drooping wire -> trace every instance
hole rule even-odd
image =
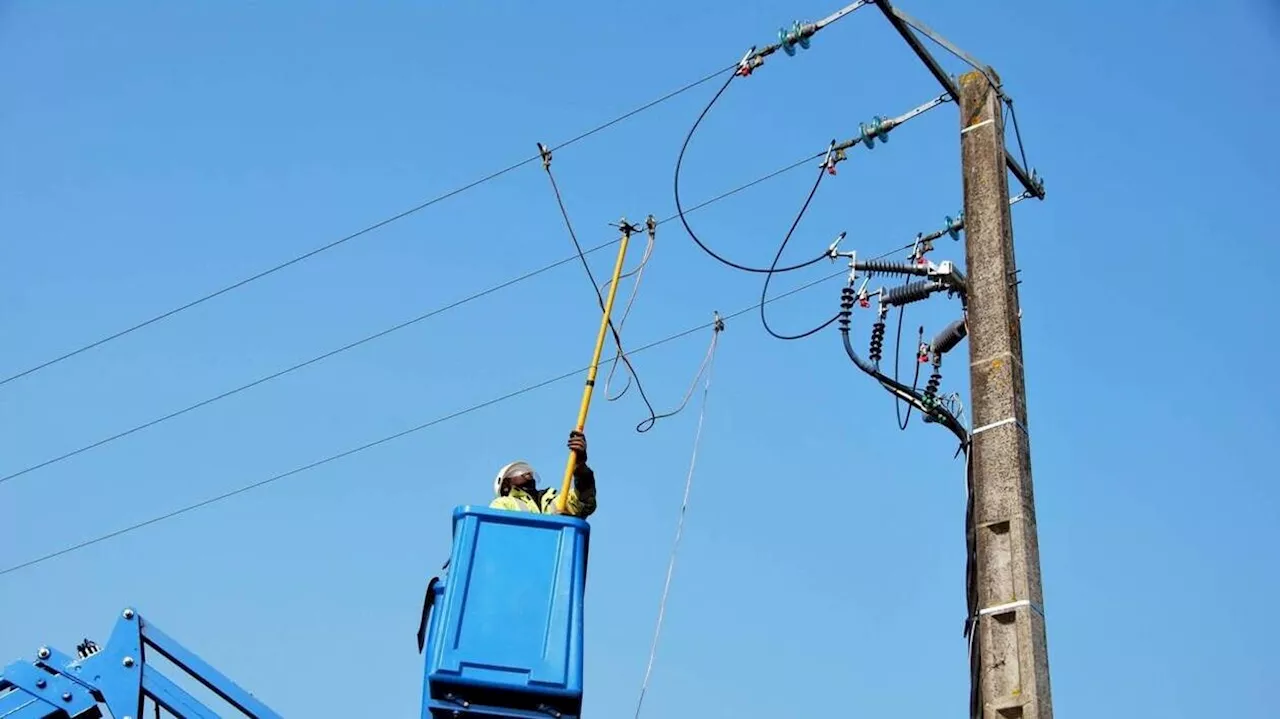
[[[606,311],[606,303],[599,284],[596,279],[573,227],[551,168],[552,153],[539,143],[540,155],[546,173],[548,177],[563,219],[572,241],[596,296],[602,313]],[[626,366],[648,412],[648,417],[637,425],[636,431],[642,433],[649,431],[659,418],[652,404],[630,359],[624,350],[619,331],[611,316],[607,322],[617,350],[616,355]],[[651,244],[652,244],[657,221],[650,215],[648,228]]]
[[[421,211],[438,203],[496,179],[538,160],[539,156],[533,155],[471,182],[438,195],[404,211],[378,221],[363,228],[212,292],[119,331],[1,379],[0,386],[32,374],[137,331],[288,268]],[[704,76],[658,98],[581,133],[553,147],[553,151],[575,144],[705,83],[724,73],[738,68],[736,63]]]
[[[893,377],[896,383],[899,378],[899,368],[901,335],[904,319],[905,305],[900,305],[896,333],[895,348],[894,371]],[[904,420],[901,410],[902,400],[895,394],[895,410],[897,417],[897,422],[900,430],[905,430],[909,424],[911,413],[914,407],[912,403],[907,403],[907,412]],[[920,372],[920,362],[915,362],[915,371],[911,388],[914,393],[918,389],[918,383]],[[923,335],[923,328],[921,328],[921,338]]]
[[[506,288],[543,274],[578,259],[579,255],[573,254],[524,274],[497,284],[450,303],[326,352],[179,409],[56,456],[0,477],[1,483],[65,460],[157,425],[263,384],[273,381],[337,355],[387,336]],[[724,200],[745,190],[798,168],[822,155],[818,154],[788,165],[704,201],[685,211],[690,213]],[[584,254],[591,254],[620,242],[615,238],[586,249]],[[673,214],[659,221],[658,226],[668,223],[677,217]]]
[[[383,445],[429,428],[574,377],[578,377],[589,368],[581,367],[436,418],[413,427],[383,437],[241,487],[60,549],[36,558],[0,569],[0,576],[7,575],[79,550],[202,508]],[[715,320],[699,324],[630,350],[632,355],[667,344],[715,325]],[[843,275],[842,271],[821,277],[769,299],[771,303],[796,294]],[[755,310],[757,305],[753,304],[718,318],[722,321],[735,318]]]
[[[723,264],[745,272],[769,274],[788,272],[808,267],[828,257],[825,251],[819,256],[807,261],[784,267],[756,268],[740,264],[721,256],[705,244],[689,225],[680,197],[680,177],[684,156],[688,146],[698,127],[707,114],[737,75],[733,73],[717,92],[700,114],[688,133],[680,150],[675,167],[673,184],[677,215],[689,235],[702,250]]]
[[[654,233],[649,233],[643,255],[637,267],[620,275],[619,281],[635,276],[629,296],[622,315],[617,324],[620,333],[623,330],[637,296],[643,276],[655,246],[655,237]],[[622,358],[622,352],[620,347],[615,350],[615,362],[611,364],[604,386],[604,393],[606,401],[616,401],[625,395],[632,383],[630,372],[627,376],[627,382],[617,395],[609,395],[609,389],[617,368]],[[598,292],[604,293],[608,291],[612,278],[605,280]]]
[[[683,531],[706,412],[714,362],[719,336],[725,326],[717,314],[710,345],[699,369],[681,406],[686,402],[705,372],[705,381],[690,461],[677,523],[676,531],[669,557],[664,585],[659,604],[658,614],[646,668],[636,707],[635,718],[639,719],[655,661],[679,546]]]
[[[827,167],[825,163],[819,169],[817,177],[805,201],[781,243],[769,271],[766,272],[761,294],[760,315],[762,323],[767,332],[775,338],[785,340],[796,340],[806,338],[828,327],[838,319],[838,313],[822,324],[817,327],[802,333],[794,335],[784,335],[775,331],[769,326],[765,310],[765,304],[770,280],[775,273],[775,269],[786,247],[794,232],[807,210],[823,178],[827,173]],[[829,257],[829,253],[824,252],[823,258]]]

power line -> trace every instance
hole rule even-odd
[[[597,299],[602,314],[607,311],[605,299],[575,232],[551,167],[552,151],[543,147],[539,142],[540,157],[554,193],[560,212],[573,244]],[[619,329],[610,317],[606,317],[608,328],[611,332],[617,351],[615,359],[620,359],[625,365],[650,415],[637,425],[637,431],[643,433],[651,429],[657,420],[657,414],[642,385],[640,377],[623,347]],[[651,214],[648,219],[648,250],[653,247],[655,240],[656,221]],[[623,232],[631,232],[631,227],[620,227]],[[629,313],[630,302],[626,308]],[[611,367],[616,368],[616,361]],[[631,299],[635,298],[634,292]]]
[[[687,511],[698,451],[701,443],[703,426],[705,420],[714,362],[719,336],[724,326],[723,321],[716,321],[711,342],[703,362],[685,398],[686,403],[702,376],[706,375],[689,468],[687,473],[682,502],[678,515],[677,527],[669,559],[664,586],[659,604],[658,614],[646,668],[637,703],[635,718],[639,719],[643,703],[656,659],[658,646],[680,541],[682,537],[684,522]]]
[[[521,282],[531,279],[579,258],[577,253],[474,293],[466,297],[418,316],[288,367],[125,430],[0,477],[0,484],[115,441],[266,383],[391,334]],[[759,184],[805,165],[814,158],[808,157],[722,193],[684,211],[687,214],[714,204]],[[583,254],[590,254],[616,244],[620,240],[614,239],[583,250]],[[675,214],[657,222],[660,226],[677,218]]]
[[[422,202],[415,206],[264,270],[107,336],[89,343],[0,380],[0,387],[161,321],[271,275],[423,210],[433,205],[493,180],[540,159],[538,154],[514,163],[471,182]],[[652,108],[737,67],[736,63],[705,76],[580,134],[552,148],[558,150],[579,142],[633,116]]]
[[[579,376],[589,368],[581,367],[434,419],[401,431],[238,488],[41,556],[0,570],[0,575],[6,575],[190,512],[379,446],[476,411],[520,396],[575,376]],[[724,316],[675,333],[631,350],[629,354],[634,354],[672,342],[707,328],[714,328],[722,321],[734,318],[755,310],[759,302]],[[836,277],[844,276],[845,272],[841,271],[824,276],[767,300],[773,302],[804,291]]]

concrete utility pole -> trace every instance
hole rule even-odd
[[[1002,102],[986,76],[978,71],[960,76],[961,145],[968,296],[967,323],[970,347],[972,433],[970,450],[973,474],[978,608],[979,694],[983,719],[1053,719],[1040,566],[1028,435],[1019,306],[1005,155]]]

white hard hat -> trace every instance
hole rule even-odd
[[[536,471],[524,460],[517,460],[502,467],[496,476],[494,482],[494,495],[500,497],[503,479],[512,474],[518,474],[524,472],[529,472],[534,474],[536,479]]]

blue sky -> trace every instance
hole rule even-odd
[[[1280,425],[1268,376],[1275,322],[1265,274],[1275,216],[1280,13],[1264,1],[951,5],[921,0],[903,7],[997,69],[1014,99],[1031,163],[1047,179],[1048,199],[1015,208],[1034,470],[1056,712],[1191,718],[1221,711],[1261,717],[1276,679],[1279,497],[1269,453]],[[624,6],[508,3],[106,4],[7,2],[0,17],[0,132],[7,140],[0,172],[2,375],[10,375],[342,236],[564,140],[736,60],[749,45],[771,43],[779,26],[827,15],[839,3],[655,3]],[[966,704],[962,464],[937,426],[895,427],[892,400],[847,363],[834,327],[802,342],[772,340],[752,312],[730,321],[721,342],[690,509],[645,716],[957,715]],[[423,668],[413,640],[424,584],[447,555],[452,507],[489,501],[492,472],[519,456],[557,477],[582,387],[578,376],[231,499],[0,577],[0,654],[8,662],[47,642],[69,650],[85,635],[104,641],[120,608],[130,604],[286,715],[328,715],[357,701],[366,715],[416,716]],[[576,261],[306,369],[0,485],[0,566],[9,567],[586,365],[598,322],[590,286]],[[0,472],[11,473],[296,363],[573,253],[544,173],[533,163],[274,275],[0,388]],[[896,115],[937,95],[937,85],[873,8],[836,23],[795,58],[776,53],[750,80],[736,80],[694,139],[682,178],[686,204],[705,199],[819,151],[875,114]],[[644,411],[633,391],[617,402],[596,401],[587,431],[601,486],[588,597],[587,715],[631,716],[640,687],[697,418],[696,406],[637,435]],[[955,105],[944,105],[897,131],[888,145],[856,150],[822,186],[787,252],[799,260],[847,230],[846,247],[879,254],[937,227],[961,206]],[[685,132],[717,86],[711,82],[555,154],[554,170],[584,243],[610,240],[609,222],[672,214],[671,170]],[[674,223],[664,225],[624,337],[640,345],[756,302],[760,281],[715,263]],[[690,216],[705,241],[739,262],[767,263],[814,179],[802,168]],[[710,339],[701,332],[634,357],[659,409],[678,403]],[[770,305],[770,324],[798,333],[837,310],[838,280]],[[907,311],[905,369],[917,325],[931,334],[956,317],[956,306],[939,299]],[[776,279],[779,292],[833,271],[822,266]],[[961,360],[944,364],[944,387],[966,391]],[[944,240],[933,257],[963,260],[962,246]],[[870,319],[855,317],[858,346],[865,347]],[[1236,388],[1237,371],[1265,378]],[[593,255],[600,276],[613,258]]]

